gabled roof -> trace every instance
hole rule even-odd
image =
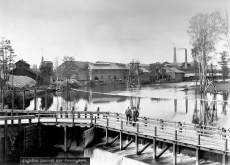
[[[27,63],[27,62],[22,59],[18,61],[15,63],[15,64],[21,61],[22,62],[25,64],[30,66],[31,65]]]
[[[89,69],[129,69],[129,66],[125,64],[121,63],[115,63],[101,62],[97,62],[95,63],[89,64]]]
[[[166,69],[167,67],[167,69],[172,71],[176,73],[184,73],[184,72],[174,67],[169,67],[165,66]]]

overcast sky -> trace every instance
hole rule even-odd
[[[229,10],[230,0],[38,0],[0,0],[0,36],[10,40],[17,56],[16,60],[23,59],[29,63],[39,65],[43,54],[45,60],[50,61],[54,61],[55,56],[58,56],[61,62],[63,56],[74,56],[76,61],[88,61],[93,62],[100,61],[121,62],[128,63],[133,59],[138,60],[142,63],[162,62],[166,61],[173,62],[173,49],[174,45],[178,48],[188,48],[189,61],[191,61],[189,38],[186,32],[188,28],[190,18],[199,12],[208,13],[218,10],[222,12]],[[177,54],[177,62],[184,62],[184,51],[178,49]]]

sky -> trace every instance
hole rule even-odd
[[[192,62],[191,53],[191,45],[189,42],[189,37],[186,31],[188,30],[190,18],[200,12],[209,13],[216,11],[224,12],[230,9],[230,0],[39,0],[0,0],[0,37],[11,40],[11,44],[17,56],[15,61],[22,59],[26,61],[31,65],[35,64],[39,65],[42,57],[47,61],[55,61],[56,56],[59,60],[60,64],[64,56],[73,56],[76,61],[86,61],[93,62],[100,61],[128,63],[133,60],[138,60],[142,63],[151,63],[168,61],[173,63],[173,50],[174,46],[178,48],[188,48],[188,60]],[[184,50],[177,49],[177,62],[184,62]]]

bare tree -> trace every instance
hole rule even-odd
[[[58,56],[55,56],[54,61],[54,73],[56,77],[57,82],[59,80],[58,76],[59,78],[58,73],[59,61],[60,61]]]
[[[191,18],[189,22],[190,25],[187,31],[190,37],[190,41],[196,50],[197,59],[199,64],[200,69],[200,75],[199,73],[200,81],[200,89],[203,93],[204,92],[206,87],[208,86],[207,77],[206,78],[208,66],[208,60],[211,59],[211,52],[215,52],[215,47],[217,43],[220,39],[221,32],[220,28],[220,24],[218,18],[218,12],[213,12],[215,13],[207,14],[199,13]]]
[[[68,56],[64,56],[63,60],[62,73],[67,80],[68,83],[70,79],[70,78],[74,71],[75,66],[74,59],[75,61],[74,57]]]
[[[229,28],[230,30],[229,23],[229,14],[227,10],[226,11],[224,15],[220,15],[222,14],[219,12],[217,13],[218,19],[221,25],[222,39],[227,43],[224,45],[230,52],[230,39]]]

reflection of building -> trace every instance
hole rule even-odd
[[[92,80],[109,81],[115,81],[119,80],[123,81],[126,80],[129,71],[129,67],[125,64],[120,63],[102,62],[95,62],[97,63],[89,64],[88,70],[89,68],[89,79]]]
[[[30,64],[29,64],[23,60],[19,60],[19,61],[15,63],[16,67],[17,68],[13,69],[13,75],[22,76],[26,76],[31,78],[35,80],[37,80],[38,76],[38,75],[39,74],[34,71],[30,69]],[[10,74],[12,74],[12,70],[11,69]]]

